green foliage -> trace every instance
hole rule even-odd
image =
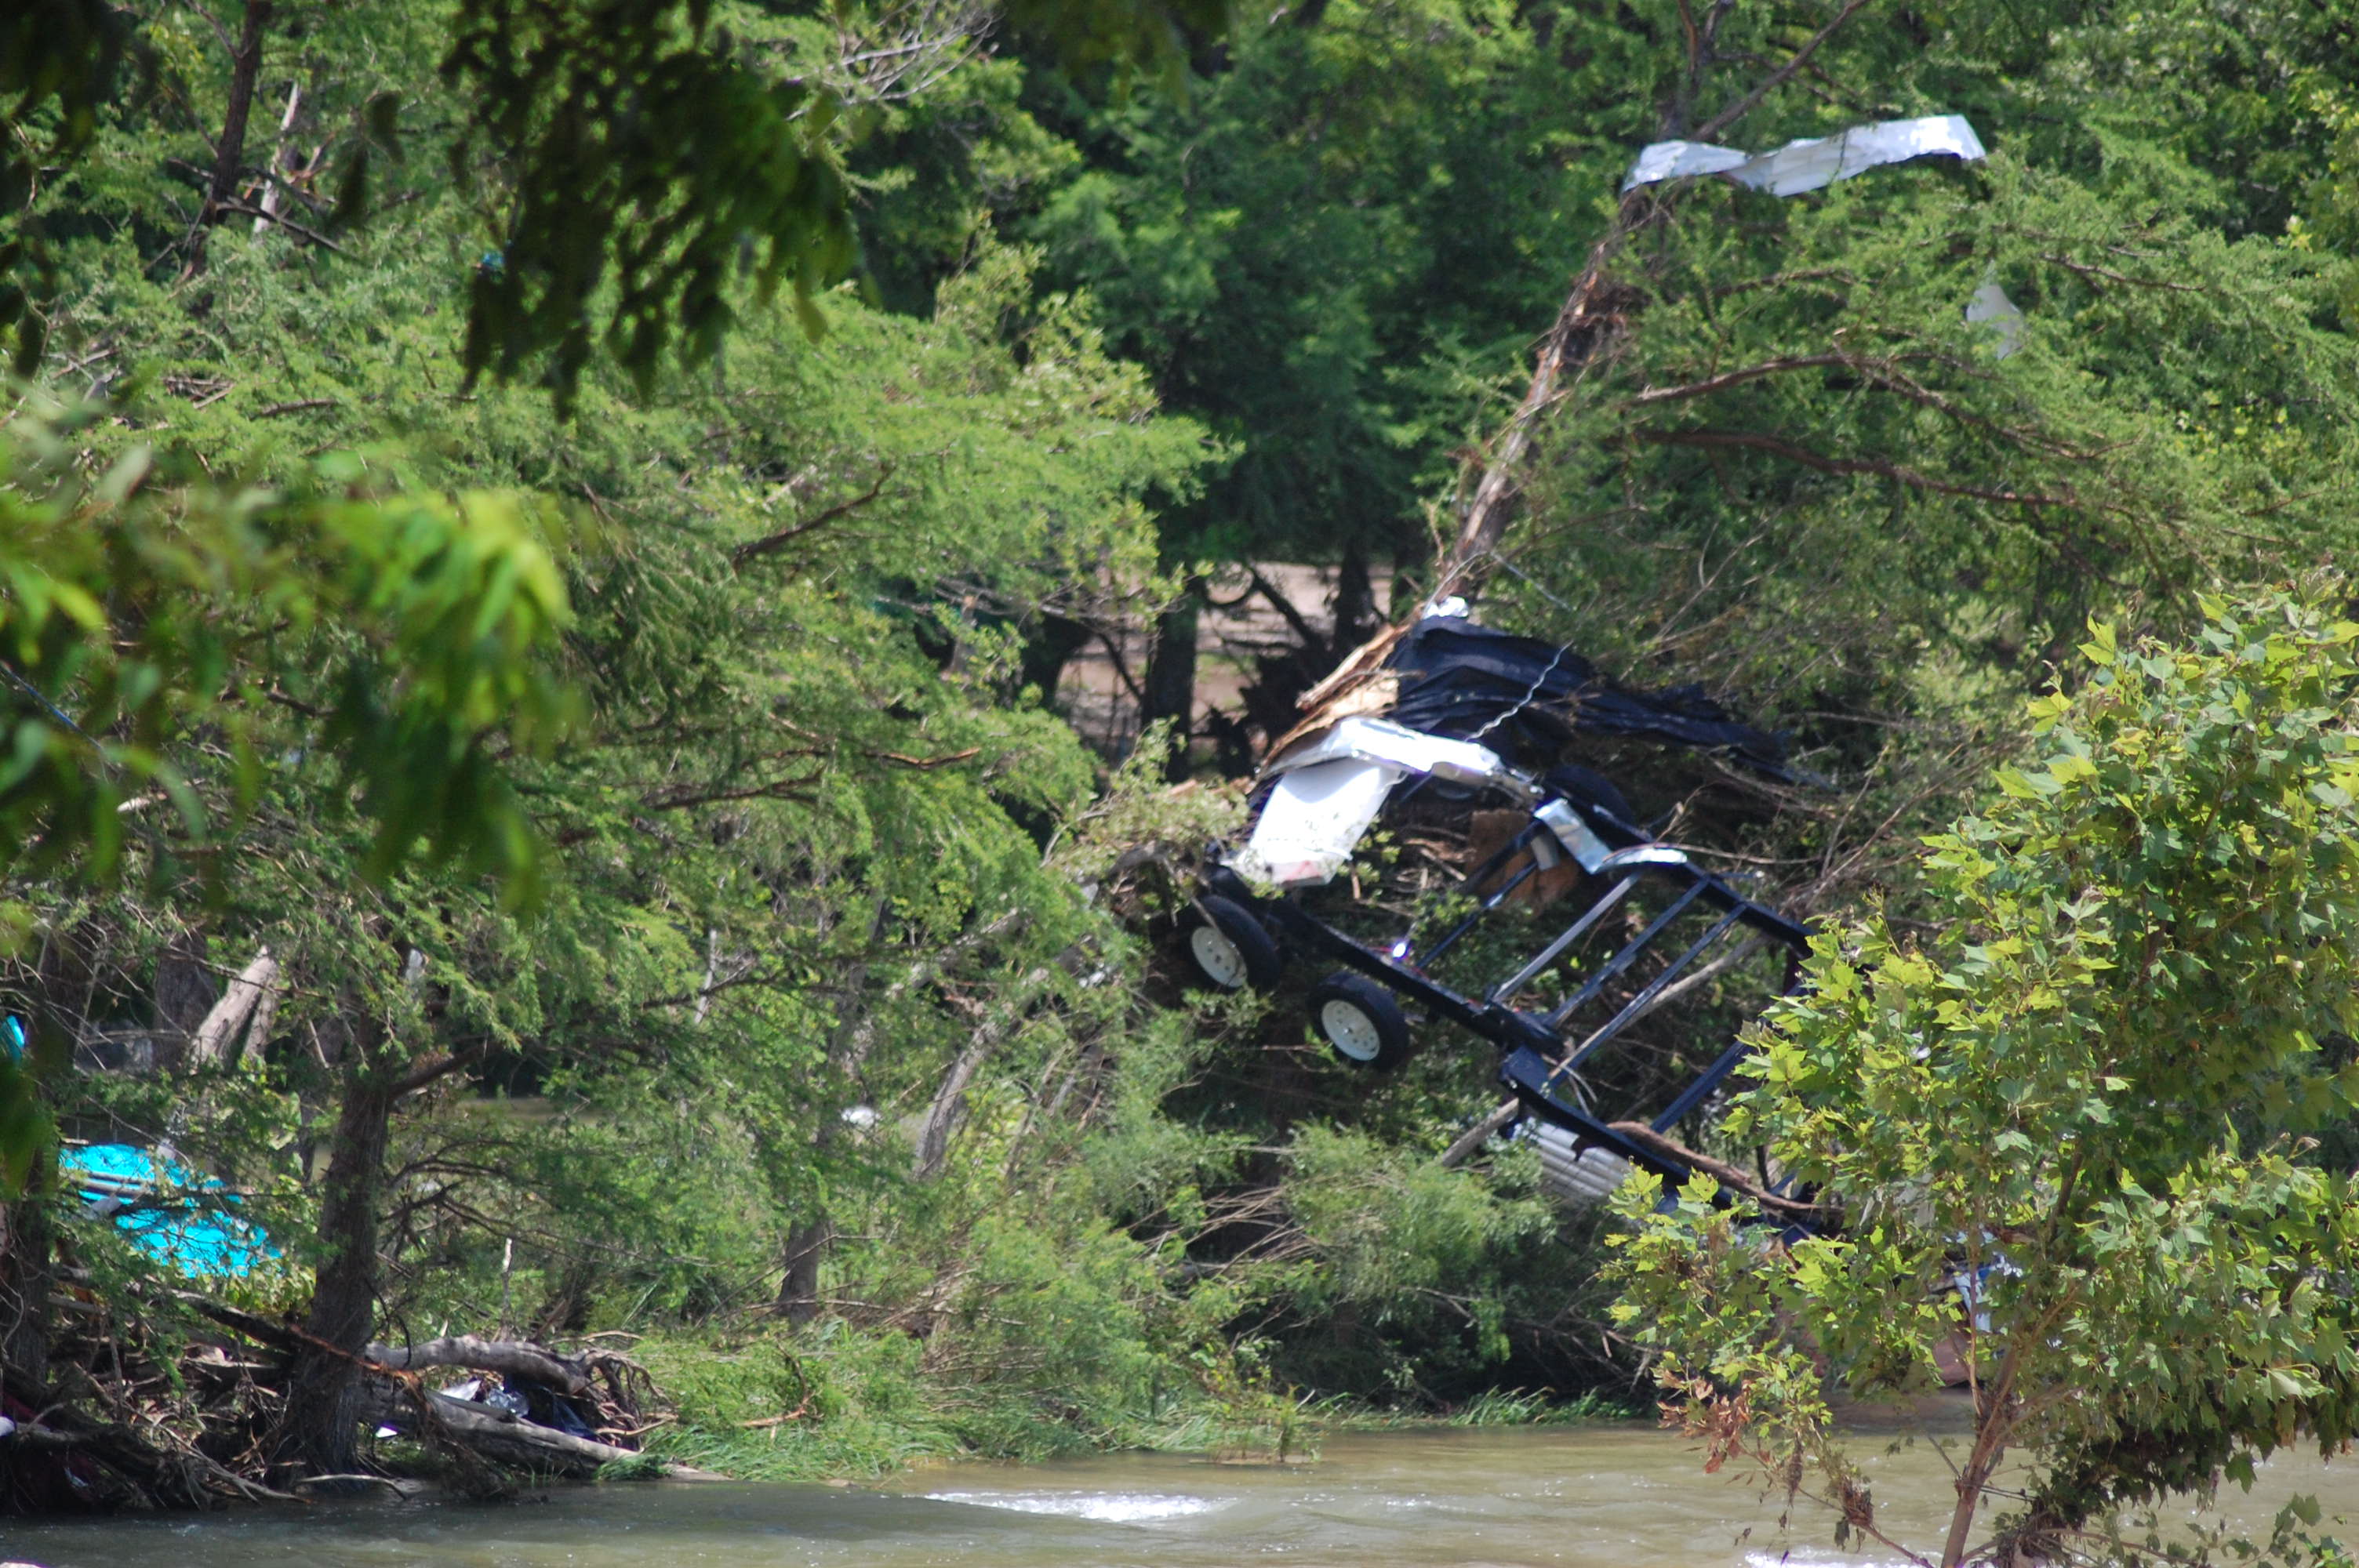
[[[19,417],[0,457],[0,630],[11,687],[10,763],[0,773],[0,849],[30,873],[60,867],[103,880],[118,867],[135,793],[150,784],[171,799],[189,846],[207,845],[227,823],[194,792],[172,754],[200,728],[222,735],[240,797],[250,797],[266,761],[254,750],[257,726],[277,707],[312,719],[377,825],[364,872],[382,878],[424,837],[433,861],[463,854],[475,868],[518,876],[533,867],[533,836],[488,752],[495,737],[527,750],[545,746],[566,719],[566,701],[544,661],[569,612],[563,584],[536,530],[514,500],[489,494],[440,498],[371,495],[361,462],[341,454],[293,476],[289,490],[214,481],[184,454],[129,446],[97,477],[76,465],[73,426]]]
[[[2332,1453],[2354,1435],[2359,1381],[2347,1277],[2359,1260],[2350,1176],[2315,1163],[2304,1134],[2349,1111],[2359,1077],[2347,1064],[2359,929],[2359,628],[2308,600],[2276,594],[2234,607],[2215,602],[2194,645],[2124,644],[2103,624],[2082,650],[2095,669],[2085,688],[2034,704],[2038,760],[1999,772],[1997,797],[1930,843],[1924,870],[1939,925],[1919,946],[1870,916],[1819,939],[1806,992],[1772,1012],[1727,1130],[1843,1206],[1841,1233],[1781,1244],[1739,1227],[1701,1180],[1658,1214],[1659,1183],[1637,1183],[1621,1210],[1635,1226],[1614,1265],[1625,1291],[1616,1315],[1661,1352],[1660,1379],[1715,1444],[1778,1466],[1807,1454],[1840,1495],[1849,1477],[1828,1430],[1827,1382],[1864,1394],[1922,1384],[1936,1344],[1955,1332],[1978,1372],[1978,1422],[1945,1563],[1954,1563],[1999,1454],[2026,1448],[2036,1473],[2027,1509],[1999,1539],[2042,1541],[2130,1503],[2200,1487],[2304,1437]],[[1951,1278],[1982,1279],[1986,1321],[1960,1316]]]
[[[37,225],[6,222],[28,204],[48,160],[71,157],[82,150],[96,128],[100,110],[112,94],[129,32],[123,14],[105,0],[34,0],[0,21],[0,133],[7,144],[0,148],[0,332],[16,340],[11,365],[17,376],[30,375],[46,344],[46,330],[34,296],[48,280],[52,259]]]
[[[1560,297],[1566,265],[1593,222],[1582,192],[1609,179],[1620,150],[1597,118],[1637,131],[1627,80],[1603,81],[1646,51],[1645,38],[1574,15],[1449,0],[1411,4],[1337,2],[1241,22],[1222,68],[1201,75],[1185,101],[1145,99],[1094,109],[1046,78],[1032,92],[1037,113],[1087,151],[1087,164],[1024,204],[1023,231],[1045,245],[1053,277],[1088,289],[1116,348],[1150,366],[1169,406],[1206,420],[1237,452],[1201,505],[1171,518],[1170,545],[1178,558],[1329,559],[1344,551],[1410,564],[1422,551],[1424,500],[1450,480],[1451,454],[1488,390]]]
[[[2133,613],[2180,628],[2207,585],[2293,568],[2350,548],[2338,494],[2358,409],[2341,335],[2320,325],[2332,285],[2319,258],[2256,237],[2232,241],[2182,215],[2158,220],[2148,189],[2109,189],[1995,154],[1969,178],[1940,168],[1882,170],[1804,201],[1712,188],[1675,195],[1630,265],[1647,293],[1628,302],[1628,330],[1547,437],[1552,453],[1535,503],[1579,524],[1522,556],[1520,569],[1560,600],[1606,609],[1587,644],[1625,669],[1678,649],[1683,671],[1707,671],[1761,703],[1824,714],[1807,732],[1837,765],[1861,766],[1883,732],[1852,728],[1853,713],[1992,723],[2090,613]],[[1964,313],[1976,290],[1997,282],[2024,314],[2014,352]],[[1600,493],[1631,498],[1601,514]]]
[[[735,318],[729,284],[741,266],[751,273],[757,302],[788,282],[808,330],[820,330],[815,294],[846,271],[854,252],[847,189],[830,132],[840,105],[824,85],[777,76],[758,63],[764,39],[712,28],[707,0],[577,5],[573,0],[472,0],[462,7],[442,73],[472,93],[473,116],[451,144],[454,173],[464,178],[488,155],[507,188],[496,250],[476,270],[470,298],[466,371],[512,376],[548,351],[546,375],[564,410],[596,343],[603,343],[647,396],[663,353],[676,341],[683,359],[701,362],[715,353]]]
[[[242,1188],[293,1260],[255,1304],[298,1311],[310,1269],[352,1252],[314,1235],[342,1108],[394,1097],[374,1217],[391,1324],[638,1333],[683,1406],[671,1453],[761,1475],[1145,1441],[1285,1447],[1301,1388],[1488,1420],[1538,1412],[1501,1385],[1571,1394],[1603,1377],[1592,1223],[1543,1204],[1525,1150],[1458,1173],[1430,1163],[1492,1092],[1449,1048],[1372,1080],[1310,1046],[1298,999],[1181,996],[1147,950],[1240,798],[1159,789],[1165,737],[1109,773],[1038,688],[1047,631],[1137,622],[1204,557],[1407,559],[1607,222],[1633,149],[1701,123],[1825,22],[1823,4],[1504,7],[1481,0],[1335,0],[1231,24],[1208,0],[1012,5],[1021,48],[994,55],[964,5],[284,0],[270,15],[235,204],[288,219],[190,226],[232,92],[221,40],[184,7],[135,6],[119,40],[45,22],[6,59],[10,242],[39,240],[34,398],[11,420],[1,493],[0,1010],[40,1020],[34,1068],[0,1067],[0,1168],[44,1133],[161,1139]],[[2353,1125],[2328,1076],[2342,914],[2283,900],[2342,806],[2260,799],[2312,764],[2245,751],[2230,720],[2155,718],[2235,662],[2121,649],[2193,619],[2201,594],[2349,549],[2349,56],[2333,20],[2295,5],[2090,3],[2026,27],[2018,7],[1858,15],[1800,75],[1716,136],[1756,146],[1894,113],[1967,112],[1998,154],[1975,168],[1893,168],[1790,202],[1702,182],[1663,192],[1612,263],[1614,330],[1540,431],[1493,619],[1571,639],[1634,679],[1701,678],[1801,735],[1859,796],[1832,806],[1611,763],[1684,840],[1834,897],[1883,874],[1893,900],[1774,1036],[1799,1075],[1723,1136],[1770,1139],[1864,1217],[1835,1249],[1768,1255],[1692,1210],[1639,1248],[1701,1247],[1702,1335],[1802,1429],[1818,1375],[1760,1325],[1796,1300],[1854,1381],[1907,1380],[1957,1317],[1938,1287],[1988,1249],[2055,1264],[1994,1286],[1992,1336],[2022,1337],[2074,1269],[2180,1337],[2027,1340],[2023,1441],[2047,1444],[2057,1517],[2241,1454],[2346,1375],[2299,1358],[2304,1271],[2343,1246],[2326,1152]],[[2135,630],[2060,724],[2103,783],[2048,762],[1917,876],[1874,836],[1932,809],[2093,611]],[[206,992],[268,946],[285,991],[218,1062],[188,1059]],[[2292,657],[2235,676],[2289,741],[2332,733],[2286,694],[2332,639],[2275,609]],[[1735,1015],[1740,978],[1662,1016],[1646,1074],[1674,1075]],[[114,1298],[148,1268],[98,1227],[68,1224]],[[1986,282],[2027,312],[2017,352],[1962,315]],[[1452,955],[1474,980],[1530,933],[1510,917]],[[2261,849],[2205,849],[2204,799],[2241,811]],[[1952,1094],[1958,1146],[1926,1150],[1911,1107]],[[2194,1280],[2198,1225],[2242,1286]],[[2070,1234],[2037,1232],[2077,1157]],[[2197,1010],[2206,1051],[2169,1056],[2178,1008]],[[154,63],[134,92],[104,70],[117,44]],[[153,1063],[153,1073],[69,1071],[71,1052]],[[788,1268],[790,1240],[831,1237],[815,1275]],[[1139,70],[1186,80],[1184,95],[1124,92]],[[2263,1215],[2278,1250],[2215,1238]],[[1403,837],[1371,848],[1371,877],[1417,852]],[[1928,907],[1951,935],[1898,936]]]

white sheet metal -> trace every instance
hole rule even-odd
[[[1987,157],[1986,150],[1964,116],[1950,114],[1854,126],[1829,137],[1798,140],[1758,157],[1714,145],[1680,142],[1658,143],[1642,149],[1622,188],[1625,191],[1644,184],[1688,175],[1723,173],[1742,185],[1786,197],[1817,189],[1879,167],[1929,156],[1950,156],[1968,162]]]
[[[1540,1156],[1543,1185],[1566,1202],[1593,1206],[1603,1202],[1629,1174],[1631,1168],[1627,1161],[1601,1148],[1593,1147],[1575,1152],[1572,1134],[1548,1123],[1534,1126],[1530,1134]]]
[[[1343,756],[1292,768],[1280,776],[1265,804],[1237,869],[1251,880],[1271,882],[1282,888],[1322,884],[1334,877],[1373,821],[1389,791],[1409,771],[1383,762]]]
[[[1554,837],[1587,873],[1595,874],[1603,866],[1610,853],[1609,849],[1569,803],[1560,799],[1547,802],[1536,809],[1534,815],[1549,828]]]
[[[2025,329],[2023,313],[1995,281],[1986,281],[1978,287],[1971,297],[1964,312],[1964,319],[1969,323],[1988,323],[1995,341],[1994,358],[2004,359],[2017,351],[2021,346]]]
[[[1322,735],[1270,763],[1267,772],[1279,773],[1344,759],[1382,763],[1406,773],[1426,773],[1460,784],[1498,784],[1507,781],[1508,771],[1499,755],[1474,742],[1435,736],[1380,719],[1355,717],[1341,720]]]
[[[1321,884],[1334,877],[1372,822],[1394,784],[1411,773],[1432,775],[1453,783],[1498,785],[1528,795],[1529,783],[1512,772],[1496,753],[1473,742],[1427,734],[1387,720],[1352,716],[1268,765],[1277,781],[1236,868],[1251,879],[1289,887]]]
[[[1742,167],[1752,156],[1737,149],[1714,145],[1680,141],[1654,143],[1643,148],[1622,189],[1626,190],[1639,185],[1681,177],[1725,172]]]

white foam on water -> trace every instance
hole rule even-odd
[[[1757,1550],[1748,1552],[1743,1559],[1746,1568],[1908,1568],[1903,1560],[1882,1558],[1864,1558],[1854,1554],[1805,1547],[1781,1549],[1776,1552]]]
[[[1226,1506],[1226,1500],[1176,1495],[1119,1493],[980,1492],[940,1492],[925,1494],[931,1500],[962,1503],[1027,1513],[1055,1515],[1104,1522],[1145,1523],[1205,1513]]]

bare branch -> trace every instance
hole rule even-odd
[[[822,510],[810,518],[789,528],[734,547],[730,557],[733,567],[741,568],[746,562],[774,553],[798,539],[871,503],[880,496],[894,470],[891,464],[883,464],[872,487],[862,494]]]
[[[1773,91],[1797,73],[1825,41],[1865,4],[1867,0],[1847,0],[1840,12],[1786,62],[1744,96],[1698,128],[1690,139],[1705,142],[1753,110]]]

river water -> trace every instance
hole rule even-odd
[[[420,1563],[500,1568],[636,1568],[703,1563],[788,1568],[903,1568],[953,1563],[970,1568],[1216,1568],[1261,1562],[1338,1568],[1566,1564],[1578,1568],[1820,1568],[1894,1562],[1888,1550],[1836,1551],[1827,1517],[1798,1504],[1790,1531],[1777,1528],[1781,1504],[1729,1477],[1702,1476],[1691,1444],[1642,1424],[1411,1431],[1333,1437],[1312,1464],[1244,1466],[1184,1456],[1130,1454],[1026,1467],[967,1465],[919,1472],[871,1487],[841,1487],[723,1483],[647,1483],[559,1490],[516,1504],[481,1506],[434,1500],[347,1502],[198,1518],[0,1524],[0,1556],[62,1568],[380,1568]],[[1894,1451],[1899,1426],[1863,1430],[1853,1447],[1870,1470],[1879,1526],[1920,1550],[1936,1548],[1951,1490],[1943,1460],[1925,1442]],[[2314,1457],[2268,1465],[2252,1498],[2231,1493],[2224,1505],[2237,1517],[2262,1520],[2298,1489],[2359,1523],[2359,1455],[2321,1465]]]

